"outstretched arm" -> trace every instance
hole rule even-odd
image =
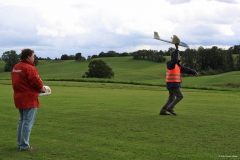
[[[198,72],[193,69],[187,67],[181,66],[180,65],[181,69],[181,73],[191,74],[196,76],[197,78],[199,76]]]

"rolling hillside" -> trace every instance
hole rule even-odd
[[[132,57],[111,57],[107,58],[97,58],[104,60],[113,70],[115,74],[114,80],[127,80],[134,81],[155,80],[160,78],[158,77],[160,77],[164,78],[165,74],[165,63],[158,63],[149,61],[137,60],[133,60]],[[87,71],[88,71],[88,66],[89,62],[87,61],[81,62],[77,62],[73,60],[64,61],[58,60],[60,61],[50,60],[41,60],[36,68],[37,68],[40,74],[42,79],[55,78],[68,79],[73,78],[71,79],[76,79],[81,78],[83,74]],[[10,73],[3,72],[4,64],[3,60],[0,63],[0,74],[1,78],[9,78]]]
[[[165,84],[165,75],[166,69],[165,63],[158,63],[149,61],[141,60],[133,60],[132,57],[110,57],[106,58],[100,58],[103,60],[112,68],[115,74],[114,78],[110,80],[105,80],[112,82],[119,82],[130,83],[135,82],[143,84],[157,85],[164,86]],[[37,68],[43,80],[55,79],[66,80],[92,81],[99,81],[98,79],[86,79],[81,78],[84,73],[88,70],[89,61],[81,62],[76,62],[72,60],[66,61],[61,61],[49,60],[51,61],[44,60],[40,60]],[[193,76],[183,77],[182,87],[191,88],[199,88],[203,89],[207,88],[222,89],[231,88],[231,90],[238,90],[240,83],[239,81],[240,77],[240,71],[235,71],[222,74],[210,76],[201,76],[197,77],[197,78]],[[10,72],[3,72],[4,62],[0,60],[0,79],[10,79]],[[102,78],[100,81],[105,81]]]

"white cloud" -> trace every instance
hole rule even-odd
[[[15,49],[18,51],[23,48],[28,47],[33,47],[37,55],[41,53],[41,57],[61,57],[62,53],[71,55],[80,52],[85,56],[94,54],[98,54],[102,51],[106,52],[112,50],[119,52],[130,52],[139,49],[148,49],[167,50],[172,45],[160,42],[153,39],[153,32],[158,31],[160,36],[166,39],[175,34],[184,42],[192,46],[196,46],[200,45],[205,46],[217,45],[226,46],[232,46],[240,42],[239,32],[240,22],[240,9],[239,0],[231,0],[227,1],[215,0],[164,0],[166,1],[152,0],[133,1],[125,0],[70,0],[66,1],[60,0],[43,0],[39,1],[23,0],[19,1],[15,0],[0,0],[0,47],[0,52]]]
[[[168,1],[172,4],[175,5],[179,4],[186,3],[190,2],[192,0],[166,0]]]
[[[232,25],[226,25],[228,24],[220,26],[219,25],[220,32],[224,35],[231,36],[236,34],[232,31],[231,26]]]
[[[235,4],[239,3],[239,0],[208,0],[211,1],[216,1],[226,3],[231,3]]]

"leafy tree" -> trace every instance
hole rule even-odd
[[[240,54],[240,45],[234,45],[233,50],[233,54]]]
[[[161,62],[159,63],[164,62],[166,61],[166,58],[164,56],[160,55],[156,55],[155,57],[155,61],[157,62]]]
[[[82,56],[81,53],[76,53],[75,56],[75,61],[81,61],[82,60]]]
[[[182,64],[187,67],[197,69],[197,65],[198,65],[197,61],[197,57],[198,55],[196,50],[194,49],[186,49],[184,53],[183,51],[182,55],[180,52]]]
[[[167,55],[161,50],[160,49],[159,54],[165,56],[163,55]]]
[[[234,65],[234,61],[232,47],[230,47],[226,52],[227,66],[226,72],[227,71],[231,71],[235,70]]]
[[[174,50],[176,49],[172,47],[171,47],[167,49],[169,50],[165,52],[167,53],[164,54],[169,55],[170,55],[170,53]]]
[[[209,54],[207,50],[202,47],[199,47],[198,50],[198,57],[197,62],[199,66],[199,69],[197,69],[201,71],[202,70],[207,70],[209,67],[208,58],[209,60],[208,56]]]
[[[5,62],[4,71],[6,72],[10,72],[12,70],[13,66],[19,62],[19,55],[16,54],[16,51],[12,50],[11,51],[7,51],[3,53],[2,58],[2,60],[6,61]]]
[[[116,57],[120,55],[114,51],[108,51],[107,54],[108,57]]]
[[[61,60],[68,60],[69,58],[67,54],[63,54],[61,57]]]
[[[114,51],[109,51],[106,53],[103,52],[99,53],[98,57],[118,57],[119,55],[119,53],[117,53]]]
[[[85,72],[85,75],[83,75],[83,78],[95,78],[93,77],[98,78],[109,78],[109,79],[113,77],[114,77],[114,73],[110,67],[102,60],[93,60],[95,61],[91,61],[88,66],[89,68],[88,72]]]
[[[120,53],[120,56],[129,56],[129,53],[125,52],[124,51],[121,55]]]
[[[91,60],[91,56],[88,56],[87,59],[88,61]]]
[[[75,55],[69,55],[68,58],[68,60],[74,60],[75,59]]]
[[[98,58],[98,55],[92,55],[91,59],[96,58]]]
[[[148,50],[142,49],[144,50],[139,50],[132,53],[131,55],[132,55],[134,60],[146,60],[158,62],[162,62],[166,61],[166,58],[162,55],[160,54],[162,53],[155,50]]]
[[[208,49],[204,49],[203,47],[199,47],[198,50],[192,49],[188,49],[183,52],[181,60],[182,60],[182,64],[191,68],[194,68],[199,71],[203,71],[203,73],[207,74],[211,72],[215,74],[225,72],[231,71],[240,68],[236,66],[234,66],[234,61],[232,53],[233,53],[233,49],[231,48],[230,48],[227,50],[222,49],[217,47],[218,46],[213,46],[212,48]],[[237,63],[239,62],[237,58]]]
[[[236,70],[240,70],[240,56],[238,54],[237,57],[235,58],[236,64],[235,70],[236,68]]]

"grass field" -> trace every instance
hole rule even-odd
[[[38,110],[36,121],[32,131],[30,141],[31,145],[39,147],[38,151],[30,153],[21,152],[16,149],[16,128],[18,117],[17,109],[14,109],[11,85],[7,85],[5,81],[5,85],[1,85],[1,95],[2,105],[0,114],[1,126],[1,149],[0,159],[99,159],[140,159],[144,160],[149,159],[215,159],[219,159],[219,156],[226,156],[239,157],[239,114],[240,110],[239,105],[240,101],[239,94],[221,91],[204,91],[184,89],[183,91],[186,98],[176,107],[176,112],[179,116],[158,116],[159,110],[166,100],[167,96],[166,90],[162,87],[133,85],[69,82],[65,83],[47,82],[52,88],[53,92],[51,96],[43,97],[40,98],[41,106]]]
[[[92,160],[99,159],[120,160],[125,159],[152,160],[205,159],[239,159],[240,153],[239,135],[240,91],[238,86],[239,82],[239,72],[231,72],[214,76],[184,77],[182,90],[185,97],[176,107],[177,116],[159,116],[158,112],[168,97],[164,84],[165,64],[143,61],[134,61],[127,57],[118,59],[110,58],[103,59],[115,70],[116,77],[108,83],[95,79],[90,82],[46,81],[46,79],[76,79],[81,80],[81,76],[87,69],[88,62],[62,61],[64,62],[41,61],[37,67],[45,84],[51,86],[52,92],[51,96],[40,97],[41,106],[38,110],[37,117],[32,132],[30,140],[31,145],[40,148],[35,152],[20,152],[16,146],[16,131],[18,116],[18,112],[13,103],[10,73],[0,72],[0,85],[1,89],[0,98],[1,102],[0,113],[1,129],[0,140],[0,159],[7,160],[17,159],[21,160],[30,159],[73,159]],[[139,82],[139,85],[125,84],[120,82]],[[0,68],[5,64],[0,61]]]

